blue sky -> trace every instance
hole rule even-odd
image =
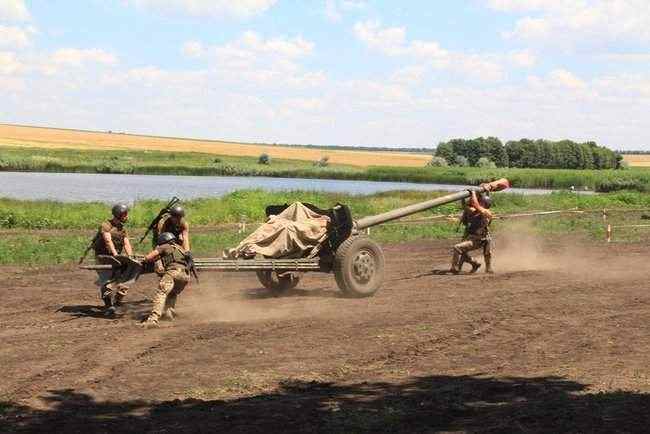
[[[0,121],[51,126],[277,143],[403,146],[433,146],[452,137],[497,136],[505,140],[523,137],[596,141],[614,148],[650,149],[650,3],[646,0],[477,0],[455,1],[287,0],[32,0],[0,0]]]

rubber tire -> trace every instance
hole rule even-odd
[[[282,293],[296,287],[300,280],[300,275],[293,273],[287,273],[282,276],[278,276],[275,272],[268,270],[257,270],[256,274],[259,281],[265,288],[275,293]]]
[[[380,246],[372,240],[364,236],[352,236],[347,239],[340,245],[335,254],[334,263],[334,275],[338,286],[343,293],[349,296],[357,298],[368,297],[373,296],[382,285],[384,276],[385,260],[383,252]],[[370,256],[374,266],[374,271],[371,278],[367,282],[363,282],[355,278],[354,267],[355,258],[362,252]]]

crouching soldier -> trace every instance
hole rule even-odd
[[[180,244],[174,234],[167,232],[163,232],[158,236],[156,248],[144,257],[144,262],[155,262],[155,270],[161,276],[158,288],[153,298],[152,311],[142,324],[145,328],[157,327],[161,318],[174,320],[174,310],[178,296],[190,281],[190,265],[186,256],[186,252]]]
[[[117,204],[112,207],[112,218],[102,223],[92,243],[97,263],[103,263],[101,256],[116,256],[120,254],[132,255],[132,248],[124,225],[128,218],[128,207],[123,204]],[[100,288],[100,295],[105,305],[106,310],[105,312],[108,316],[115,314],[116,306],[122,305],[122,301],[129,289],[127,285],[121,284],[117,284],[112,290],[110,286],[110,281],[116,277],[111,270],[99,270],[97,283]]]
[[[451,268],[451,272],[455,274],[460,272],[464,262],[468,262],[472,267],[471,273],[477,272],[481,265],[470,256],[468,252],[482,248],[485,262],[485,271],[488,273],[493,273],[491,265],[492,244],[489,229],[493,216],[489,209],[491,205],[491,199],[488,193],[483,193],[479,195],[473,190],[470,197],[469,203],[465,205],[461,218],[461,222],[465,227],[463,242],[456,244],[453,248],[453,254]]]

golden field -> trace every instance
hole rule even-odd
[[[150,150],[180,152],[197,152],[221,155],[257,157],[264,152],[273,158],[315,161],[325,155],[329,156],[331,163],[363,167],[372,166],[422,167],[431,159],[430,155],[411,153],[316,149],[297,147],[268,145],[206,140],[149,136],[61,129],[0,124],[0,145],[48,148],[85,149],[99,150],[106,149]]]
[[[631,167],[650,167],[650,155],[643,155],[623,154],[624,161],[628,162]]]

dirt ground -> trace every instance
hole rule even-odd
[[[448,267],[449,242],[423,242],[386,246],[387,270],[384,286],[372,299],[342,298],[331,274],[306,274],[298,289],[278,298],[263,291],[252,274],[202,274],[200,284],[195,283],[179,299],[180,318],[156,330],[141,330],[136,324],[146,311],[156,281],[147,275],[129,292],[127,309],[115,320],[102,317],[92,272],[72,269],[1,269],[0,301],[0,431],[99,432],[420,432],[647,432],[650,424],[650,302],[647,261],[650,251],[647,245],[504,238],[496,241],[495,275],[447,275],[436,272]]]

